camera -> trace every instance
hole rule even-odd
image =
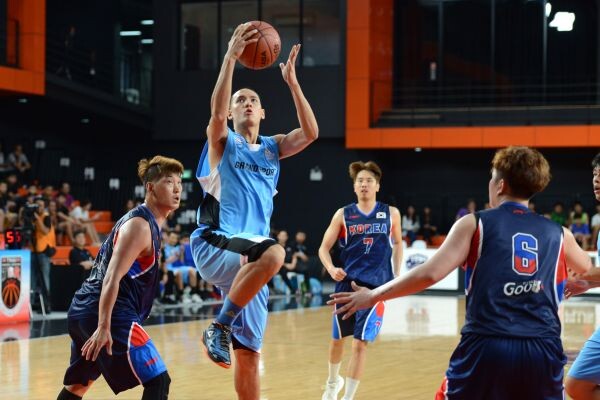
[[[35,225],[34,221],[35,215],[38,211],[39,207],[36,203],[32,204],[26,204],[23,206],[22,219],[23,223],[21,231],[22,237],[25,244],[31,243],[33,235],[35,229]]]

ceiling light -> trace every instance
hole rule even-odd
[[[120,36],[141,36],[141,31],[120,31]]]

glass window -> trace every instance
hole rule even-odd
[[[270,23],[279,33],[281,41],[281,53],[277,61],[272,65],[277,68],[280,62],[285,62],[293,45],[300,43],[300,24],[300,4],[299,0],[262,0],[262,11],[261,16],[262,20]],[[302,52],[305,50],[302,47]]]
[[[496,99],[496,104],[519,104],[536,102],[540,99],[538,95],[541,91],[542,75],[543,29],[543,13],[544,7],[542,2],[524,2],[520,0],[509,0],[502,2],[497,2],[495,11],[496,19],[495,42],[496,56],[495,81],[497,86]]]
[[[221,58],[218,52],[218,6],[217,2],[210,2],[206,3],[187,3],[181,5],[180,67],[185,70],[206,69],[213,69],[218,67]]]
[[[340,21],[340,1],[304,0],[303,21],[303,41],[302,45],[303,53],[302,58],[304,66],[327,65],[338,65],[340,62],[340,51],[341,47],[340,38],[340,31],[342,28]]]
[[[440,47],[438,40],[438,25],[439,8],[437,3],[423,4],[415,0],[396,2],[395,14],[394,18],[395,22],[394,54],[396,87],[395,100],[398,105],[409,107],[430,104],[435,100],[436,92],[436,85],[439,78],[438,73],[438,54]]]
[[[222,11],[221,36],[221,50],[222,54],[217,58],[222,59],[228,48],[228,43],[237,26],[243,23],[251,21],[258,20],[258,0],[236,0],[234,1],[223,1],[221,4]],[[236,63],[236,68],[243,68],[240,63]]]

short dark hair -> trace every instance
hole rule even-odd
[[[597,168],[600,167],[600,153],[598,153],[594,158],[592,161],[592,166],[593,168]]]
[[[85,231],[81,230],[77,230],[73,232],[73,236],[74,238],[80,234],[84,234],[85,236]]]
[[[377,183],[379,183],[382,176],[382,172],[379,166],[375,162],[371,161],[364,162],[362,161],[357,161],[349,164],[349,174],[353,182],[355,182],[358,174],[362,171],[366,170],[372,173],[375,177]]]

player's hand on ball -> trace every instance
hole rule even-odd
[[[289,86],[298,84],[295,69],[295,64],[297,56],[300,50],[301,44],[297,44],[292,47],[288,59],[286,63],[281,63],[279,64],[282,74],[284,80]]]
[[[590,289],[590,285],[588,281],[584,280],[568,280],[566,284],[564,294],[567,299],[571,297],[585,292]]]
[[[228,44],[228,49],[227,54],[237,60],[243,52],[247,44],[257,42],[259,39],[259,35],[256,35],[258,31],[257,29],[253,29],[247,30],[253,25],[250,23],[239,24],[235,30]]]
[[[106,347],[106,350],[109,355],[112,355],[112,346],[113,340],[109,329],[102,328],[98,327],[91,337],[86,341],[81,350],[82,356],[87,360],[95,361],[97,358],[99,353],[103,347]]]
[[[354,292],[348,292],[334,293],[329,296],[333,298],[326,303],[330,305],[337,304],[343,304],[343,306],[336,309],[334,313],[337,314],[343,314],[342,320],[346,320],[358,310],[368,308],[373,306],[375,302],[371,290],[367,288],[359,286],[354,282],[350,282]]]
[[[346,272],[341,268],[334,267],[328,271],[333,280],[338,281],[338,282],[343,280],[346,276]]]

